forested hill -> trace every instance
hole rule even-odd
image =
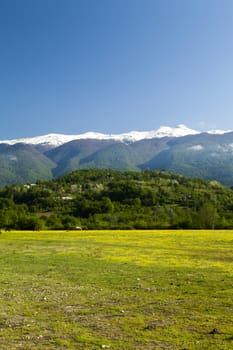
[[[216,181],[209,181],[198,179],[191,179],[161,171],[124,172],[109,170],[95,170],[79,170],[55,180],[45,181],[39,181],[35,184],[21,185],[13,185],[5,187],[0,190],[0,228],[5,229],[74,229],[79,226],[85,229],[137,229],[170,228],[176,229],[183,228],[233,228],[233,190],[225,187]]]

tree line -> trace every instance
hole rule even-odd
[[[106,169],[91,169],[89,170],[78,170],[55,180],[45,181],[38,181],[34,184],[11,185],[0,189],[0,228],[8,230],[13,229],[25,230],[58,229],[72,230],[78,227],[85,229],[215,229],[233,229],[233,191],[217,182],[198,179],[191,179],[164,171],[145,171],[139,172],[127,171],[123,172]]]

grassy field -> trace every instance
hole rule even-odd
[[[3,232],[0,236],[0,256],[1,262],[0,287],[0,349],[119,349],[165,349],[196,350],[213,349],[228,350],[233,348],[233,231],[79,231],[71,232]]]

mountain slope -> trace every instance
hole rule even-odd
[[[45,155],[57,165],[53,170],[53,174],[55,177],[63,175],[77,169],[82,168],[89,167],[84,165],[85,161],[83,160],[94,155],[99,151],[108,149],[112,144],[116,143],[115,141],[105,140],[76,140],[65,144],[61,146],[46,152],[45,151]]]
[[[55,177],[63,175],[77,169],[100,168],[109,168],[119,170],[140,170],[138,165],[145,161],[149,161],[152,155],[155,155],[162,150],[167,148],[167,144],[168,138],[163,138],[159,139],[155,138],[154,139],[144,140],[128,144],[112,140],[78,140],[72,141],[54,149],[45,152],[45,155],[58,165],[52,170]]]
[[[1,164],[0,177],[0,187],[6,184],[34,182],[38,179],[49,179],[66,174],[78,169],[103,168],[119,170],[163,169],[190,177],[197,177],[216,180],[233,187],[233,132],[213,131],[200,133],[181,125],[176,128],[162,127],[156,131],[148,132],[131,132],[127,134],[113,135],[106,135],[94,133],[88,133],[81,135],[77,139],[66,142],[72,136],[52,134],[42,137],[28,139],[23,143],[17,143],[13,140],[7,144],[0,144],[0,160]]]
[[[190,177],[197,177],[205,179],[214,179],[223,183],[226,185],[232,186],[233,182],[233,133],[221,135],[208,134],[204,133],[196,136],[188,136],[177,139],[173,139],[168,142],[168,149],[158,154],[148,162],[146,162],[139,167],[142,169],[163,169],[184,175]]]
[[[39,179],[52,179],[52,169],[55,164],[50,160],[31,146],[30,145],[18,144],[11,146],[3,144],[0,147],[0,162],[1,166],[0,175],[0,186],[9,185],[15,183],[32,183]]]

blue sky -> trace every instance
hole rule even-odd
[[[153,130],[162,125],[175,126],[182,123],[192,128],[202,130],[217,128],[222,129],[233,129],[233,0],[227,0],[0,0],[0,116],[1,120],[0,139],[41,135],[52,132],[74,134],[92,131],[107,133],[119,133],[134,130]]]

